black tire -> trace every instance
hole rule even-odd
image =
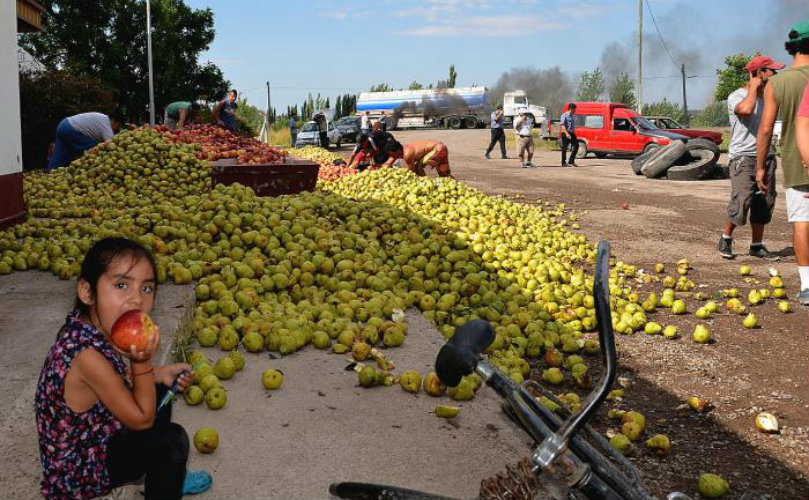
[[[691,139],[686,143],[686,151],[690,152],[691,151],[699,149],[708,150],[712,152],[714,156],[714,160],[716,161],[719,159],[720,153],[718,146],[712,141],[708,139],[702,138],[697,138]]]
[[[688,181],[701,180],[707,178],[715,168],[716,162],[711,151],[706,149],[697,149],[690,152],[694,160],[684,165],[671,166],[667,171],[666,174],[668,180],[677,181]]]
[[[447,124],[448,128],[455,130],[460,129],[462,125],[462,122],[460,117],[454,116],[452,116],[447,119]]]
[[[477,118],[473,116],[466,116],[463,121],[465,128],[472,129],[473,129],[477,128],[478,122]]]
[[[581,159],[586,157],[588,153],[588,148],[586,142],[580,140],[578,143],[579,148],[577,152],[576,158]]]
[[[646,161],[653,156],[656,152],[658,148],[653,148],[651,151],[645,152],[631,160],[631,165],[633,172],[637,175],[643,175],[641,170]]]
[[[642,174],[649,178],[655,178],[663,176],[668,169],[685,153],[685,143],[680,140],[675,140],[668,145],[658,150],[645,162],[641,168]]]
[[[648,143],[644,148],[642,154],[650,153],[651,152],[655,151],[661,148],[660,144],[654,143]]]
[[[598,152],[594,153],[595,157],[599,159],[603,159],[606,158],[607,154],[602,152]]]
[[[730,174],[729,165],[725,164],[720,164],[716,163],[713,169],[708,176],[709,179],[722,180],[730,178]]]

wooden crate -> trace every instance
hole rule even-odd
[[[275,196],[299,193],[303,191],[315,191],[319,168],[318,164],[309,160],[287,157],[283,163],[237,165],[235,159],[226,159],[213,162],[212,167],[212,186],[219,184],[229,185],[234,183],[238,183],[252,188],[258,196]]]

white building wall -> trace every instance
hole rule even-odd
[[[18,65],[17,40],[17,21],[16,2],[8,0],[0,0],[0,111],[0,166],[0,175],[4,175],[22,171],[22,157]]]

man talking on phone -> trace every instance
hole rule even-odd
[[[778,260],[778,256],[767,249],[763,243],[764,228],[771,220],[775,203],[776,193],[774,188],[776,166],[775,148],[770,145],[766,159],[768,181],[768,185],[774,187],[765,193],[759,190],[756,180],[757,148],[757,135],[764,107],[763,94],[769,78],[785,67],[785,63],[779,63],[766,56],[760,55],[751,59],[745,67],[749,76],[747,85],[729,94],[727,101],[731,130],[728,154],[732,190],[728,208],[728,216],[723,234],[718,244],[718,250],[721,256],[728,259],[734,258],[732,247],[733,240],[732,236],[736,227],[745,225],[749,214],[752,234],[749,255],[768,260]]]

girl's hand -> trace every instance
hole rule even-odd
[[[194,373],[190,365],[183,363],[174,364],[157,367],[156,366],[155,381],[170,388],[174,381],[179,375],[178,386],[183,390],[192,384]]]

